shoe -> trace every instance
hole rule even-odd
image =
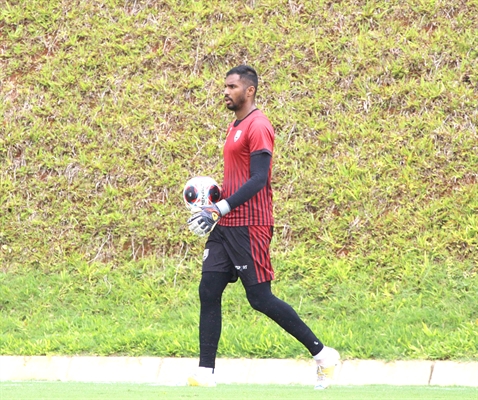
[[[195,374],[190,376],[189,376],[187,380],[187,385],[189,386],[206,387],[216,387],[216,382],[213,374]]]
[[[334,349],[329,347],[325,347],[319,354],[321,358],[317,360],[317,380],[314,389],[321,390],[326,389],[332,382],[335,370],[335,368],[338,364],[340,359],[340,354]]]

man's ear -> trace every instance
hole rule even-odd
[[[254,86],[249,86],[246,91],[247,95],[247,96],[252,97],[250,96],[254,97],[255,93],[255,89],[256,90]]]

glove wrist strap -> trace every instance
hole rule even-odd
[[[222,217],[231,211],[231,208],[228,202],[224,199],[216,203],[215,204],[219,210],[221,214]]]

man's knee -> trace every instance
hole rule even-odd
[[[267,284],[263,286],[259,284],[246,289],[246,295],[250,305],[254,309],[260,312],[266,313],[265,312],[270,304],[274,298]]]
[[[199,286],[199,297],[201,302],[212,302],[220,300],[223,292],[227,284],[227,278],[226,274],[220,273],[208,273],[203,273]]]

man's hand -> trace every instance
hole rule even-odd
[[[194,233],[199,236],[204,236],[212,231],[222,215],[218,207],[214,204],[211,205],[194,208],[190,211],[194,214],[187,221],[190,230]]]
[[[224,199],[215,204],[193,208],[190,213],[194,214],[189,218],[187,222],[190,230],[194,233],[199,236],[204,236],[211,232],[221,217],[227,214],[231,209],[227,201]]]

